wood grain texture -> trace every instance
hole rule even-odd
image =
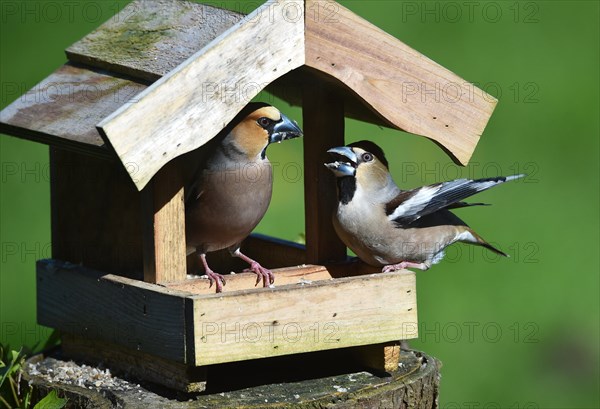
[[[316,0],[306,0],[306,26],[305,31],[306,65],[328,74],[340,81],[355,92],[371,109],[397,128],[432,139],[446,149],[460,163],[467,164],[497,102],[494,98],[360,17],[335,2]],[[323,9],[326,2],[336,11],[327,19],[318,14],[313,11]]]
[[[307,262],[318,264],[343,260],[346,258],[346,248],[337,235],[332,224],[332,216],[337,204],[337,199],[335,185],[335,179],[332,174],[323,164],[329,160],[327,150],[333,147],[345,145],[344,138],[345,122],[343,101],[334,90],[321,84],[305,84],[303,92],[304,161],[305,169],[304,187],[305,209],[305,223]]]
[[[145,89],[148,85],[130,80],[116,77],[103,72],[98,72],[68,64],[61,67],[22,96],[0,112],[0,132],[27,139],[106,158],[114,158],[114,153],[105,147],[102,139],[95,126],[98,122]]]
[[[399,342],[390,342],[390,343],[367,345],[354,349],[354,359],[355,359],[367,368],[380,373],[385,372],[389,373],[398,370],[398,365],[401,353],[401,348]]]
[[[227,293],[194,295],[190,291],[166,287],[99,272],[80,266],[53,260],[41,260],[37,265],[38,297],[38,322],[65,332],[115,344],[176,362],[196,366],[387,342],[417,337],[415,273],[407,271],[331,279],[331,272],[318,268],[288,273],[296,283],[269,289],[247,289]],[[319,280],[298,280],[301,275]]]
[[[288,285],[271,289],[248,290],[241,292],[194,296],[194,321],[196,365],[204,365],[322,350],[381,343],[417,337],[417,325],[415,277],[413,272],[401,271],[391,273],[318,281],[311,284]]]
[[[107,158],[114,158],[114,153],[106,148],[95,126],[117,110],[137,110],[137,95],[147,88],[147,83],[166,75],[160,82],[171,82],[171,76],[181,86],[173,92],[160,93],[150,105],[150,111],[144,107],[135,119],[136,138],[129,140],[126,131],[130,125],[125,118],[113,137],[126,167],[131,170],[156,163],[155,169],[140,179],[140,189],[163,164],[189,148],[188,141],[200,145],[209,139],[249,100],[265,87],[289,102],[299,103],[298,82],[285,73],[306,63],[301,71],[312,70],[334,79],[344,101],[347,116],[425,136],[436,142],[458,162],[466,165],[496,103],[495,99],[333,1],[270,1],[249,16],[204,5],[172,0],[139,0],[133,2],[102,26],[67,49],[67,55],[73,61],[127,75],[128,79],[69,65],[62,67],[0,113],[0,132]],[[170,144],[163,140],[182,129],[186,131],[181,142]],[[298,23],[298,11],[306,7],[306,36]],[[306,83],[327,84],[327,80],[302,78],[300,89]],[[155,146],[145,146],[139,138],[163,141]],[[133,152],[139,143],[145,147],[137,157]],[[253,69],[248,71],[247,61],[254,61]],[[279,49],[270,47],[273,42],[279,43]],[[271,86],[271,82],[281,77],[277,85]],[[334,12],[316,14],[315,10]],[[262,46],[256,47],[255,37]],[[204,121],[213,124],[205,128]],[[201,56],[197,64],[190,64]],[[199,128],[206,129],[199,135]]]
[[[148,186],[141,192],[143,213],[144,271],[144,281],[160,284],[185,280],[187,275],[186,266],[185,221],[184,190],[181,175],[175,163],[170,163],[156,174]]]
[[[275,283],[273,288],[277,288],[286,285],[300,285],[304,284],[308,285],[314,282],[324,280],[330,280],[335,277],[336,270],[331,269],[325,266],[317,265],[298,265],[300,266],[281,268],[272,270],[275,276]],[[208,280],[204,278],[191,278],[185,281],[164,284],[169,288],[187,292],[197,295],[203,294],[210,295],[214,293],[214,288],[209,288]],[[234,274],[225,275],[227,282],[224,288],[224,294],[255,288],[256,276],[254,273],[238,273]],[[366,269],[355,275],[376,273],[377,269]]]
[[[52,257],[109,273],[113,273],[139,279],[143,278],[142,241],[142,218],[140,206],[140,195],[120,163],[83,155],[60,148],[51,147],[50,152],[50,173]]]
[[[76,43],[66,49],[67,58],[71,61],[150,81],[155,81],[172,70],[244,17],[243,14],[209,5],[177,0],[134,0],[108,21]]]
[[[37,315],[39,324],[55,328],[65,332],[118,344],[128,348],[186,364],[185,309],[185,299],[186,293],[118,276],[106,274],[80,266],[53,260],[42,260],[37,262]]]
[[[138,166],[135,175],[131,175],[140,191],[158,170],[172,159],[201,146],[213,137],[255,96],[268,84],[286,73],[304,64],[304,41],[303,2],[299,0],[270,0],[219,36],[202,49],[140,94],[135,103],[127,103],[103,121],[98,126],[104,138],[115,150],[123,163],[134,163]]]

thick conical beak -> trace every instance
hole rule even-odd
[[[290,120],[287,116],[281,114],[281,120],[274,124],[273,129],[270,135],[269,139],[269,143],[280,142],[284,140],[295,138],[303,135],[302,131],[295,121]]]
[[[338,147],[332,148],[327,151],[330,154],[336,159],[335,162],[325,163],[324,165],[333,172],[336,176],[340,177],[347,176],[354,176],[356,172],[356,168],[358,160],[356,155],[353,150],[349,147],[343,146],[345,147]]]

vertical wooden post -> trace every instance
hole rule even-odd
[[[171,162],[158,172],[147,187],[142,192],[144,260],[144,281],[151,283],[164,283],[185,280],[186,276],[185,216],[184,203],[184,189],[180,172],[176,163]]]
[[[344,108],[342,99],[332,90],[326,87],[322,82],[316,84],[305,84],[303,91],[304,164],[305,170],[305,188],[304,192],[305,200],[306,262],[318,264],[326,262],[343,260],[346,256],[346,249],[335,233],[332,223],[332,214],[337,202],[334,178],[324,165],[328,158],[326,151],[331,147],[344,145]]]
[[[398,370],[398,363],[399,365],[401,351],[400,342],[389,342],[391,343],[367,345],[356,347],[354,351],[354,355],[361,364],[370,369],[382,372],[392,372]]]

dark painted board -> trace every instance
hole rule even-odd
[[[37,307],[39,324],[55,328],[68,333],[79,334],[88,338],[115,343],[128,348],[178,362],[186,363],[185,320],[185,293],[113,275],[109,275],[76,265],[55,260],[42,260],[37,262],[37,284],[38,292]]]

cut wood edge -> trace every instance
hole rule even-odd
[[[400,359],[401,352],[400,341],[387,343],[368,345],[357,348],[354,349],[353,354],[355,357],[361,364],[370,369],[380,373],[389,373],[398,369],[398,366]]]
[[[107,145],[112,146],[122,162],[136,164],[135,171],[129,174],[139,190],[143,189],[153,176],[170,160],[201,146],[217,135],[244,106],[270,83],[290,71],[303,65],[305,60],[304,43],[304,22],[302,17],[292,15],[299,10],[304,11],[303,0],[269,0],[215,39],[176,68],[139,94],[134,101],[129,101],[99,123],[97,127]],[[242,92],[233,102],[228,101],[227,92],[232,89]],[[248,67],[239,65],[255,63],[255,69],[249,72]],[[247,73],[240,80],[238,72],[241,68]],[[254,46],[259,37],[264,45],[258,47]],[[202,135],[198,135],[197,128],[203,129]],[[223,69],[223,61],[229,64]]]

